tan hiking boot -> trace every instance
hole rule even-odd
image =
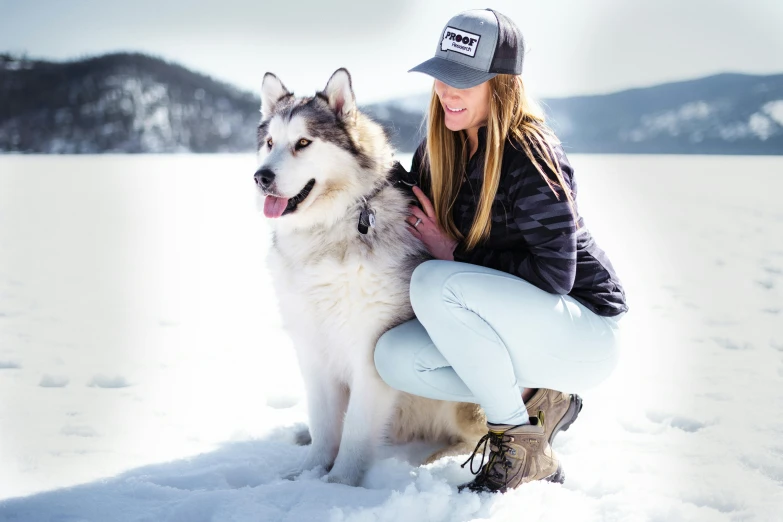
[[[472,455],[461,467],[471,462],[471,472],[478,476],[473,481],[457,486],[460,492],[466,488],[475,492],[504,492],[521,484],[537,480],[543,480],[560,483],[564,482],[564,474],[558,459],[548,442],[544,427],[538,417],[530,417],[531,424],[514,425],[488,424],[488,434],[481,438]],[[479,447],[483,442],[482,461],[479,471],[474,471],[472,462],[476,455]],[[489,461],[484,464],[487,443],[491,444]]]
[[[582,408],[582,398],[575,394],[569,394],[549,389],[539,388],[526,403],[527,410],[530,417],[541,417],[549,444],[553,443],[555,437],[559,431],[566,431],[577,418]]]

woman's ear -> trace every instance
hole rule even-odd
[[[293,95],[276,76],[268,71],[264,76],[262,84],[261,94],[262,102],[261,109],[262,117],[262,121],[267,119],[271,116],[273,108],[278,101],[284,97]]]
[[[334,72],[327,83],[323,93],[327,97],[329,105],[335,113],[339,119],[344,120],[354,115],[356,106],[354,92],[353,94],[350,75],[346,68],[340,68]]]

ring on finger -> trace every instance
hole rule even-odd
[[[422,220],[421,218],[417,218],[417,221],[413,224],[414,228],[418,226],[421,222]]]

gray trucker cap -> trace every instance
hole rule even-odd
[[[451,18],[443,29],[436,48],[435,56],[411,69],[407,72],[422,72],[458,89],[470,88],[486,81],[500,74],[521,74],[524,54],[524,41],[520,30],[507,16],[488,8],[464,11]]]

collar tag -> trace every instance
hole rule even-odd
[[[366,206],[361,210],[359,218],[358,227],[359,232],[366,235],[370,227],[375,228],[375,210]]]

